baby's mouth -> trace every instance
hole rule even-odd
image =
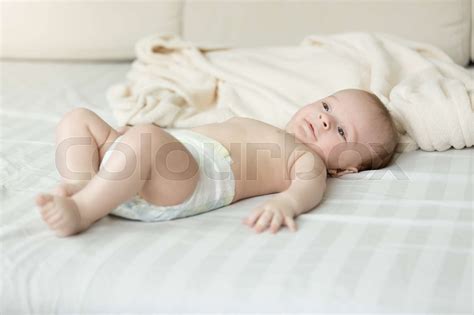
[[[312,133],[312,134],[314,138],[314,140],[317,140],[317,137],[315,129],[311,122],[305,120],[308,125],[309,128]]]

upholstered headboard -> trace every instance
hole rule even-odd
[[[366,31],[391,33],[415,40],[435,44],[446,52],[458,63],[464,65],[474,58],[474,36],[472,18],[474,14],[473,0],[272,0],[268,1],[218,0],[197,1],[187,0],[165,1],[161,0],[149,1],[41,1],[21,2],[8,0],[0,3],[1,13],[1,57],[6,58],[114,60],[134,58],[133,45],[140,37],[158,32],[173,33],[202,45],[211,46],[245,46],[290,45],[299,43],[305,35],[353,31]]]

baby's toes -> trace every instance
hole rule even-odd
[[[53,210],[55,209],[50,209],[49,211],[45,212],[45,214],[43,216],[44,221],[49,225],[51,226],[52,224],[61,220],[61,212],[55,211]]]
[[[44,221],[47,222],[48,217],[49,218],[57,212],[55,211],[54,210],[54,204],[55,204],[53,196],[46,194],[42,194],[37,196],[37,198],[36,202],[38,206],[39,211]]]
[[[37,206],[42,207],[46,206],[47,204],[53,200],[53,196],[52,196],[49,194],[38,194],[36,197],[36,204]]]

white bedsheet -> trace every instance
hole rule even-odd
[[[104,218],[85,233],[69,238],[57,238],[44,224],[34,206],[34,194],[47,191],[56,184],[59,178],[54,165],[54,128],[61,115],[76,106],[85,106],[92,109],[113,125],[112,115],[105,101],[105,89],[125,76],[130,64],[95,63],[90,64],[2,62],[1,67],[1,141],[0,176],[1,314],[199,312],[339,312],[456,313],[469,314],[473,312],[472,269],[474,148],[434,153],[417,151],[397,156],[396,163],[389,168],[330,180],[323,203],[315,210],[298,218],[299,232],[292,233],[285,229],[273,236],[268,232],[258,235],[240,222],[251,208],[269,196],[257,197],[195,217],[161,223],[141,223],[110,216]]]

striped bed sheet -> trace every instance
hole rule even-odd
[[[202,215],[167,222],[141,223],[107,215],[85,233],[69,238],[57,238],[47,228],[34,205],[34,194],[50,190],[59,180],[54,163],[54,127],[64,113],[77,106],[89,107],[114,126],[114,120],[103,96],[107,87],[123,79],[129,68],[129,63],[44,63],[1,62],[1,151],[0,166],[1,208],[0,212],[1,278],[0,314],[140,313],[179,312],[196,313],[224,312],[243,313],[251,312],[398,313],[426,313],[473,314],[472,270],[474,149],[454,150],[438,153],[417,151],[397,156],[391,167],[329,180],[327,192],[319,208],[297,218],[298,232],[292,233],[285,228],[275,235],[270,233],[256,234],[240,222],[253,207],[271,196],[251,198]]]

